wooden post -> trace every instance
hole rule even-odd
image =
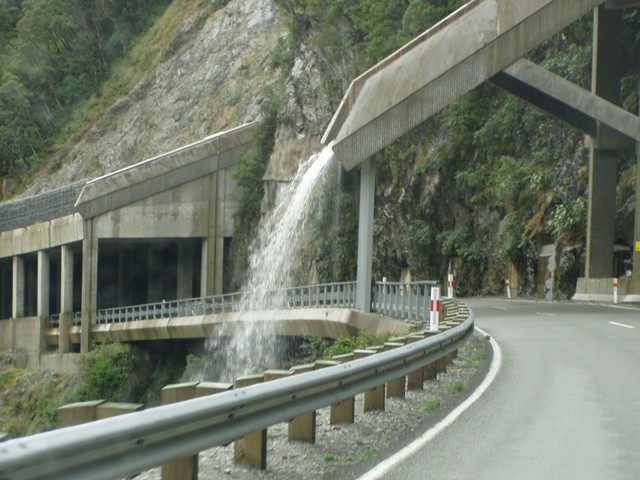
[[[399,377],[400,378],[388,381],[387,386],[387,393],[386,391],[387,398],[397,397],[398,398],[405,398],[406,394],[406,376]],[[385,342],[384,347],[385,351],[404,346],[404,343],[396,342]]]
[[[106,402],[99,404],[96,410],[96,420],[107,418],[134,412],[140,411],[144,408],[143,404],[132,403],[110,402]]]
[[[423,389],[424,376],[423,375],[423,367],[422,367],[409,373],[407,382],[407,386],[408,390],[419,390]],[[417,333],[407,336],[407,344],[416,342],[425,338],[424,334]]]
[[[266,456],[267,434],[267,428],[259,431],[250,433],[241,438],[237,439],[234,443],[234,462],[237,464],[247,465],[264,470],[266,469]],[[235,384],[236,389],[264,382],[264,374],[256,374],[236,379]]]
[[[97,410],[98,406],[104,403],[104,400],[98,400],[94,401],[87,401],[68,404],[58,408],[56,411],[56,428],[62,428],[74,425],[78,425],[96,420],[97,416]]]
[[[162,465],[161,470],[161,476],[162,480],[197,480],[198,476],[198,454],[196,454],[181,458]],[[196,388],[199,382],[188,382],[190,383],[173,384],[164,387],[161,392],[161,401],[163,405],[180,402],[194,398],[196,394]]]
[[[288,429],[288,441],[299,441],[314,444],[316,439],[316,411],[312,411],[294,418],[289,422]],[[312,371],[314,370],[314,364],[304,364],[291,367],[290,370],[293,374],[299,374]]]
[[[330,406],[330,425],[339,424],[353,424],[355,419],[355,404],[354,397],[351,397]],[[353,354],[345,354],[347,355],[334,356],[330,361],[334,363],[328,363],[325,361],[320,361],[316,362],[315,369],[323,368],[329,366],[339,364],[353,359]]]
[[[364,392],[364,407],[363,411],[365,412],[377,410],[384,410],[385,406],[385,385],[384,383]],[[354,359],[364,358],[377,352],[374,350],[354,350]]]

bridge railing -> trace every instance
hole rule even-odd
[[[237,312],[249,309],[243,301],[251,296],[244,292],[159,302],[138,305],[99,309],[95,318],[98,324],[106,324],[136,321],[165,319],[181,317],[217,314],[227,312]],[[409,321],[424,322],[429,318],[430,288],[439,284],[435,281],[418,281],[416,282],[377,282],[373,285],[371,310],[380,314]],[[356,296],[356,281],[297,286],[281,290],[269,290],[262,293],[262,297],[269,298],[271,303],[262,309],[313,308],[331,307],[354,308]],[[49,323],[49,328],[60,328],[60,314],[52,314]],[[73,326],[81,325],[81,312],[74,312]]]
[[[410,321],[423,322],[429,320],[431,288],[438,285],[438,281],[419,281],[415,282],[375,282],[372,294],[372,311],[391,317],[403,319]]]

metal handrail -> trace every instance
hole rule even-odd
[[[248,295],[247,291],[230,294],[166,301],[137,305],[99,309],[96,316],[96,324],[106,324],[216,314],[227,312],[238,312],[247,308],[243,301]],[[372,311],[389,317],[403,319],[408,321],[425,322],[429,317],[430,288],[439,284],[435,281],[391,282],[376,282],[372,288]],[[308,308],[325,307],[354,308],[356,295],[356,281],[297,286],[279,290],[266,290],[262,295],[272,301],[267,309]],[[51,314],[49,321],[49,328],[59,328],[60,314]],[[80,326],[81,312],[74,312],[73,326]]]
[[[13,440],[3,443],[0,448],[0,478],[10,480],[47,479],[51,478],[108,480],[124,477],[215,446],[224,445],[247,434],[343,400],[390,380],[402,377],[461,347],[474,330],[474,318],[472,312],[462,324],[441,334],[385,352],[331,367],[217,394],[213,396],[203,397]]]

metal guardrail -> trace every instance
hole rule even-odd
[[[391,350],[336,366],[204,397],[13,440],[0,444],[0,480],[52,479],[56,478],[106,480],[121,478],[212,447],[226,444],[247,434],[346,399],[386,382],[406,375],[461,347],[474,330],[474,317],[471,311],[469,317],[461,324],[441,334]]]

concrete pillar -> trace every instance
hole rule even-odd
[[[585,277],[590,278],[604,278],[613,276],[613,252],[615,237],[615,229],[617,162],[615,151],[618,147],[616,144],[618,136],[607,127],[599,123],[597,135],[591,139],[590,152],[589,193]],[[592,92],[619,106],[620,77],[622,73],[621,40],[621,11],[608,10],[604,5],[597,8],[594,13]]]
[[[73,323],[73,314],[74,270],[74,251],[67,245],[63,245],[61,249],[60,290],[60,297],[61,301],[60,305],[59,340],[58,349],[60,353],[68,353],[70,345],[69,338],[69,330]]]
[[[50,313],[49,311],[50,307],[50,256],[48,251],[38,251],[37,286],[37,315],[40,317],[48,317]]]
[[[97,303],[97,288],[98,252],[98,239],[94,236],[93,219],[87,219],[84,223],[84,232],[82,259],[82,299],[81,344],[81,353],[88,353],[90,346],[90,339],[92,326],[96,323]]]
[[[24,258],[20,256],[13,256],[12,299],[12,318],[16,319],[24,316],[25,310],[25,265]]]
[[[194,269],[193,260],[193,246],[191,241],[178,241],[177,266],[177,299],[193,298],[193,273]]]
[[[223,285],[222,277],[223,271],[223,263],[224,241],[223,237],[210,237],[202,240],[201,271],[201,290],[200,295],[205,296],[220,295],[223,293],[222,289]]]
[[[373,246],[373,229],[375,190],[375,164],[373,159],[369,158],[361,164],[359,218],[357,271],[356,308],[364,312],[371,312],[371,305],[372,266]]]

